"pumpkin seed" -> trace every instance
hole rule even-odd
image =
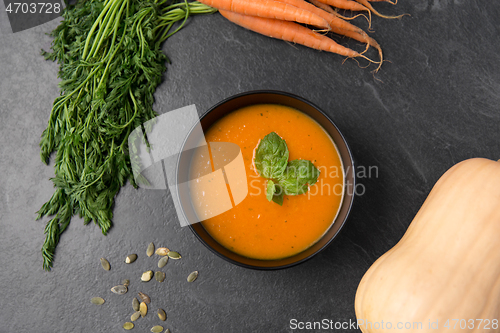
[[[170,333],[172,332],[168,329],[163,333]]]
[[[126,330],[130,330],[134,328],[134,324],[130,322],[126,322],[123,326],[124,329]]]
[[[137,258],[137,254],[131,254],[126,257],[125,263],[129,264],[135,262]]]
[[[158,309],[157,314],[160,320],[165,321],[166,319],[166,314],[164,310],[162,309]]]
[[[140,311],[139,309],[141,316],[141,317],[145,317],[148,311],[147,304],[143,302],[141,302],[140,305]]]
[[[194,271],[188,275],[187,280],[189,282],[194,282],[197,278],[199,273],[197,272],[199,271]]]
[[[151,280],[153,276],[153,271],[149,270],[149,271],[144,272],[141,277],[141,279],[143,282],[147,282]]]
[[[112,288],[111,289],[112,292],[119,295],[123,295],[123,294],[127,293],[128,289],[126,286],[122,285],[118,285]]]
[[[135,313],[131,315],[131,321],[136,321],[141,315],[140,311],[136,311]]]
[[[175,260],[180,259],[181,259],[181,255],[178,252],[174,251],[169,251],[167,255],[168,255],[168,257]]]
[[[130,280],[126,279],[122,281],[122,285],[126,287],[128,287],[130,283]]]
[[[160,256],[167,256],[168,252],[170,251],[169,249],[165,247],[160,247],[162,248],[158,248],[155,253]]]
[[[91,299],[91,303],[97,305],[101,305],[105,303],[105,300],[103,298],[99,297],[94,297]]]
[[[155,326],[151,328],[151,332],[156,333],[161,333],[163,331],[163,327],[158,325],[156,326]]]
[[[154,254],[155,250],[155,247],[153,242],[152,242],[148,245],[147,250],[147,256],[150,257]]]
[[[149,304],[151,301],[150,297],[147,295],[141,292],[138,293],[140,300],[141,298],[141,301],[147,304]]]
[[[105,270],[109,271],[111,267],[110,268],[110,263],[105,258],[101,258],[100,261],[102,266]]]
[[[132,302],[132,306],[135,311],[139,311],[140,307],[140,304],[138,300],[136,299],[138,298],[134,298]]]
[[[163,268],[167,263],[169,258],[170,257],[166,256],[162,258],[161,258],[158,263],[158,267],[161,268]]]
[[[160,271],[158,271],[155,273],[155,277],[156,281],[161,282],[163,282],[165,279],[165,273]]]

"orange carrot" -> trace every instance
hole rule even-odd
[[[361,57],[371,62],[378,63],[357,52],[338,44],[331,39],[325,36],[315,32],[299,24],[292,22],[246,15],[236,13],[224,10],[219,10],[222,16],[232,22],[245,28],[264,35],[286,41],[303,45],[315,49],[334,53],[345,56],[350,58]]]
[[[398,1],[398,0],[393,1],[389,0],[370,0],[370,2],[387,2],[393,5],[396,5]]]
[[[330,30],[330,26],[326,20],[310,12],[282,2],[274,0],[200,0],[200,2],[209,6],[216,8],[220,10],[224,10],[246,15],[297,22],[314,26]]]
[[[355,1],[349,0],[317,0],[320,2],[337,8],[344,9],[352,11],[365,11],[368,13],[369,19],[368,18],[369,24],[369,29],[371,26],[371,11],[365,6]]]
[[[349,0],[317,0],[320,2],[337,8],[349,10],[354,11],[369,11],[369,9],[363,5],[355,1]]]
[[[347,20],[351,20],[361,16],[365,17],[368,22],[368,18],[365,15],[361,14],[353,15],[355,16],[348,17],[341,15],[329,5],[328,5],[317,0],[310,0],[311,4],[325,11],[342,19]],[[390,1],[388,0],[379,0],[382,1]]]
[[[321,2],[317,0],[310,0],[311,3],[317,7],[321,9],[334,15],[338,13],[329,5]]]
[[[356,1],[364,6],[369,9],[369,11],[380,17],[390,19],[400,18],[405,15],[404,14],[395,16],[388,16],[381,14],[373,8],[371,4],[367,1],[369,0],[356,0]]]
[[[335,26],[343,29],[348,30],[359,32],[363,32],[363,30],[355,26],[350,23],[345,21],[333,14],[327,12],[317,7],[310,3],[303,0],[276,0],[288,4],[301,9],[306,10],[326,20],[330,27]]]
[[[329,23],[333,33],[346,36],[364,43],[377,49],[379,54],[381,64],[383,60],[382,50],[380,46],[374,39],[370,37],[361,29],[343,20],[338,17],[315,6],[314,5],[303,0],[279,0],[300,8],[311,11],[313,13],[325,19]]]
[[[380,68],[383,62],[383,53],[381,48],[379,44],[372,38],[366,35],[362,35],[358,33],[353,31],[343,30],[337,31],[336,29],[332,28],[332,32],[348,37],[367,44],[367,49],[361,53],[367,52],[366,51],[370,45],[371,46],[378,50],[380,60],[379,65],[376,69],[375,72],[377,72]]]

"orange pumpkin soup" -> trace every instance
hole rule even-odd
[[[314,244],[325,234],[336,218],[342,201],[344,188],[344,174],[341,159],[334,142],[324,129],[310,117],[299,111],[286,106],[270,104],[259,104],[246,107],[232,112],[220,119],[205,133],[206,142],[230,142],[239,145],[243,157],[248,185],[248,193],[244,200],[224,213],[209,218],[201,222],[203,226],[214,239],[229,250],[246,257],[264,260],[279,259],[292,256],[305,250]],[[289,161],[296,159],[310,160],[320,171],[318,181],[310,187],[307,193],[299,195],[285,195],[282,206],[266,199],[266,188],[267,180],[259,175],[253,162],[255,150],[260,140],[272,131],[286,141],[289,152]],[[191,165],[191,180],[207,172],[200,169],[195,157]],[[205,215],[198,207],[198,216]],[[192,198],[196,201],[196,196],[192,194]],[[211,167],[204,163],[204,168]]]

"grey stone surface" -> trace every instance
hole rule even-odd
[[[53,100],[58,96],[57,66],[39,56],[40,49],[49,47],[51,39],[44,34],[57,26],[57,20],[26,31],[14,34],[7,32],[4,13],[0,14],[0,139],[0,273],[1,289],[0,333],[25,332],[118,332],[132,313],[131,300],[139,290],[151,295],[151,312],[160,307],[166,310],[168,318],[164,326],[174,333],[222,332],[292,332],[289,320],[316,321],[326,318],[335,321],[355,320],[354,297],[360,279],[371,264],[399,240],[437,179],[453,164],[472,157],[500,158],[499,132],[500,112],[500,55],[499,30],[500,4],[494,1],[435,0],[401,1],[395,7],[385,3],[376,4],[380,11],[390,14],[411,13],[401,20],[373,19],[373,37],[382,45],[387,61],[376,78],[354,61],[324,52],[319,52],[257,35],[227,22],[218,14],[194,19],[163,46],[171,61],[163,83],[156,92],[156,108],[160,113],[194,103],[200,112],[232,94],[257,89],[273,89],[291,92],[310,100],[327,112],[346,136],[359,166],[378,166],[378,176],[360,179],[367,192],[356,199],[351,217],[340,236],[329,248],[311,260],[294,268],[272,272],[254,271],[234,266],[213,255],[198,242],[189,229],[179,227],[168,193],[124,187],[116,198],[114,226],[107,237],[94,225],[85,226],[75,217],[60,241],[53,272],[43,272],[40,255],[45,221],[34,221],[35,213],[52,194],[53,165],[45,167],[39,159],[38,141],[47,121]],[[184,257],[179,261],[170,261],[164,269],[167,276],[165,283],[140,283],[143,270],[156,268],[156,260],[145,256],[146,246],[150,241],[178,250]],[[160,321],[151,315],[136,322],[134,331],[145,332]],[[130,292],[122,297],[108,291],[125,278],[131,279]],[[128,253],[139,253],[139,259],[132,266],[122,263]],[[92,296],[103,296],[107,302],[100,308],[89,303]],[[190,285],[186,281],[187,275],[195,269],[201,271],[198,280]],[[100,267],[99,258],[104,256],[111,262],[112,270],[107,272]],[[340,39],[341,43],[359,47],[356,43]],[[359,19],[358,24],[366,29],[366,23]],[[315,332],[334,332],[320,329]]]

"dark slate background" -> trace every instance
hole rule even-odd
[[[21,332],[120,332],[131,313],[131,299],[139,290],[152,296],[151,313],[160,307],[168,311],[166,326],[174,333],[225,332],[292,332],[289,321],[355,320],[354,302],[357,285],[369,266],[400,239],[436,181],[449,167],[467,158],[480,157],[499,159],[500,82],[499,3],[495,1],[461,0],[411,0],[392,5],[385,3],[374,4],[380,11],[389,14],[410,13],[401,20],[373,19],[373,37],[382,45],[387,61],[375,77],[352,60],[344,62],[342,57],[263,37],[229,23],[218,14],[196,18],[163,46],[171,61],[163,83],[156,92],[156,110],[161,113],[194,103],[202,113],[218,101],[237,93],[258,89],[277,89],[297,94],[313,102],[327,112],[346,136],[358,165],[378,167],[378,176],[360,179],[367,192],[356,199],[351,217],[340,236],[330,247],[312,260],[291,269],[271,272],[253,271],[229,264],[205,249],[189,230],[178,225],[168,193],[124,187],[116,198],[114,227],[106,238],[95,225],[86,226],[76,217],[61,239],[53,271],[49,273],[42,270],[40,250],[46,220],[35,222],[35,212],[52,194],[53,165],[46,167],[39,160],[38,139],[46,125],[53,100],[58,94],[57,64],[44,61],[38,52],[52,41],[45,33],[55,28],[59,19],[12,35],[4,10],[0,15],[0,168],[0,305],[0,333]],[[156,259],[145,257],[146,246],[150,241],[178,250],[184,257],[179,262],[171,260],[164,269],[168,279],[162,284],[152,281],[146,284],[139,281],[142,271],[156,267]],[[135,332],[145,332],[160,322],[153,314],[136,322]],[[130,292],[124,296],[114,295],[108,290],[125,278],[131,279]],[[104,272],[98,262],[103,255],[111,261],[112,271]],[[123,260],[128,253],[139,253],[139,259],[132,265],[124,265]],[[89,299],[100,294],[108,301],[101,307],[92,305]],[[199,279],[191,285],[185,280],[192,270],[200,270]],[[360,48],[359,44],[340,39],[340,43]],[[366,29],[366,22],[358,19],[357,24]]]

